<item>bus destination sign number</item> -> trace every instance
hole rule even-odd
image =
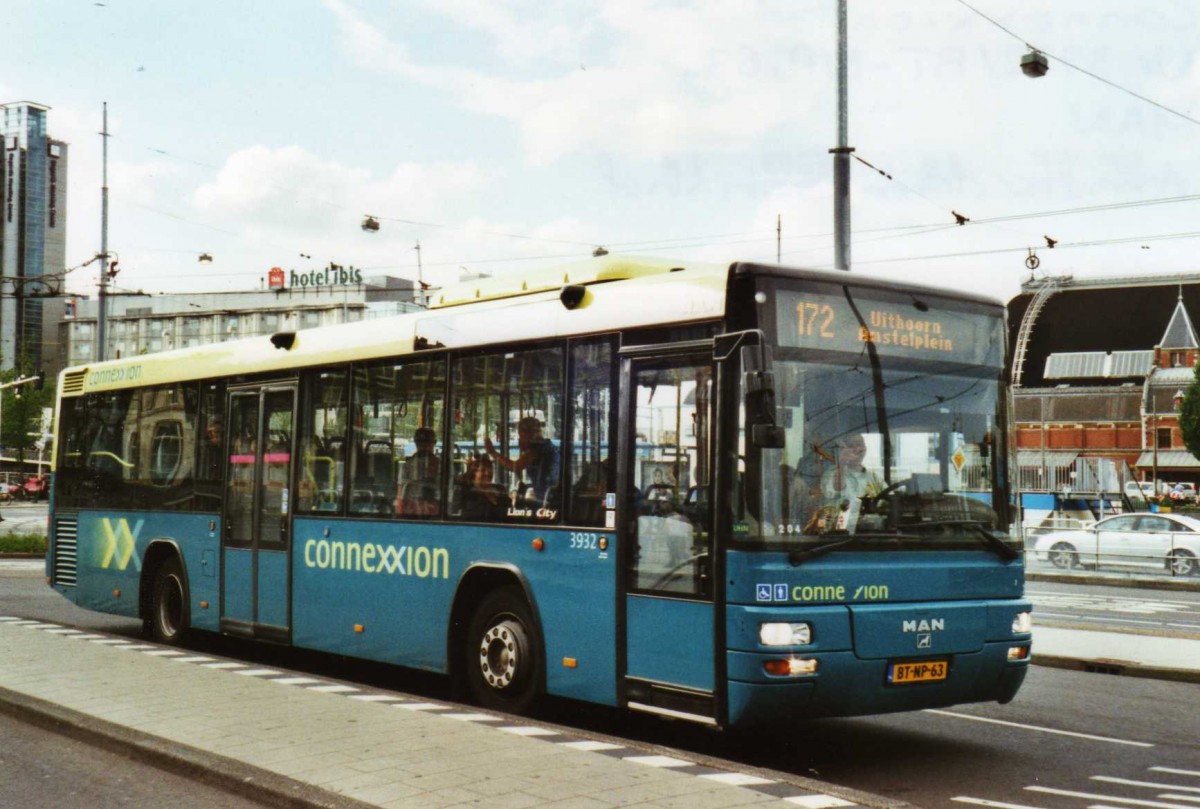
[[[977,362],[986,365],[998,360],[1002,336],[993,334],[994,318],[961,312],[934,309],[927,305],[917,308],[911,300],[893,301],[856,296],[853,307],[841,294],[825,294],[815,291],[798,292],[780,291],[777,298],[777,323],[779,344],[783,346],[860,353],[872,344],[880,355]]]

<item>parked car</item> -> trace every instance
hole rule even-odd
[[[1178,514],[1127,513],[1108,517],[1082,529],[1054,531],[1037,538],[1034,547],[1035,557],[1063,569],[1110,566],[1165,569],[1175,576],[1195,576],[1200,568],[1200,519]]]
[[[1126,482],[1124,486],[1125,494],[1132,498],[1140,497],[1145,498],[1149,498],[1155,495],[1155,485],[1153,481],[1139,481],[1131,480]],[[1159,481],[1157,486],[1158,494],[1167,494],[1169,491],[1169,487],[1164,481]]]

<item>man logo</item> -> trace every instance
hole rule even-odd
[[[921,649],[927,649],[932,648],[932,634],[926,634],[919,634],[917,637],[917,644],[916,648]]]
[[[132,560],[135,570],[141,571],[141,561],[136,552],[136,541],[144,524],[144,520],[138,520],[131,529],[127,520],[123,518],[114,521],[108,518],[101,518],[100,556],[99,567],[105,569],[113,568],[125,571]]]

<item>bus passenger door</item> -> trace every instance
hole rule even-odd
[[[289,491],[294,443],[296,385],[285,383],[230,390],[227,421],[229,434],[222,548],[222,599],[221,630],[228,633],[285,642],[289,641],[290,583]]]
[[[716,667],[711,498],[713,366],[710,353],[706,356],[684,355],[625,360],[622,365],[622,440],[624,500],[622,532],[625,628],[624,702],[633,709],[709,722],[716,717]]]

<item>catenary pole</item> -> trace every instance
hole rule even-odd
[[[108,201],[107,168],[108,135],[107,126],[107,103],[103,103],[102,158],[101,240],[100,257],[100,270],[98,296],[97,342],[95,355],[97,362],[106,360],[107,325],[106,306],[108,272],[109,268],[108,241]]]
[[[838,45],[837,89],[838,97],[838,145],[829,151],[834,155],[834,216],[835,248],[834,263],[836,269],[849,271],[850,267],[850,154],[855,150],[848,145],[848,62],[847,25],[847,0],[838,0],[837,9]]]

